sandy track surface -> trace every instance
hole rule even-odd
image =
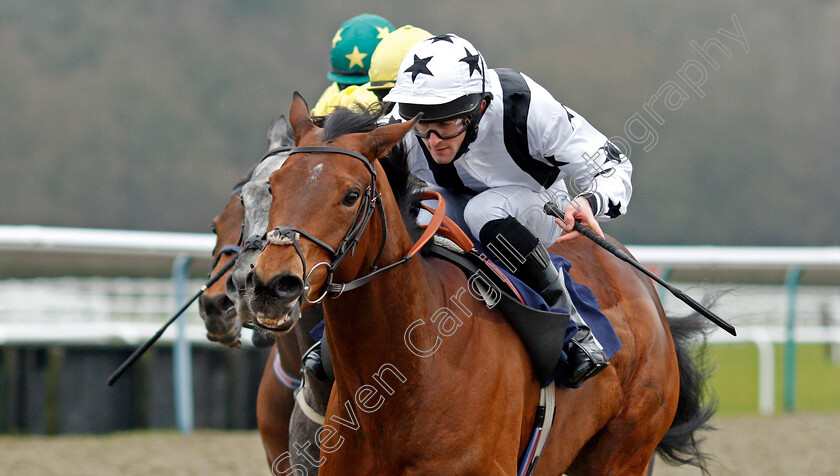
[[[223,432],[201,431],[186,437],[170,432],[136,432],[99,436],[24,437],[0,436],[0,473],[11,476],[55,475],[70,476],[123,475],[127,476],[156,475],[252,475],[269,474],[257,432]],[[840,415],[820,415],[798,414],[768,418],[754,417],[719,418],[714,421],[719,430],[708,435],[704,448],[718,460],[710,468],[712,475],[783,475],[840,476]],[[654,474],[658,476],[685,476],[702,474],[697,469],[673,468],[658,461]]]
[[[777,416],[769,418],[755,417],[719,418],[713,421],[718,430],[707,434],[703,449],[714,456],[717,461],[709,466],[710,472],[716,476],[799,475],[818,476],[840,476],[840,414],[796,414]],[[685,476],[702,474],[698,469],[685,467],[672,467],[657,461],[654,474],[658,476]]]

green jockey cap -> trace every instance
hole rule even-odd
[[[372,55],[376,47],[383,38],[396,28],[383,17],[372,14],[361,14],[346,21],[340,26],[332,40],[331,61],[332,70],[327,75],[329,80],[342,84],[360,85],[369,82],[368,72]]]

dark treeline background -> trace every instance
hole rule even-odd
[[[223,207],[235,182],[259,159],[267,146],[265,132],[275,116],[287,112],[293,90],[298,90],[313,104],[327,84],[330,42],[339,23],[360,12],[380,13],[398,26],[411,23],[435,33],[454,32],[468,38],[482,51],[491,67],[508,67],[524,71],[610,136],[629,137],[624,125],[635,116],[630,132],[656,134],[656,144],[632,144],[634,195],[628,215],[605,225],[607,231],[630,244],[839,245],[840,237],[840,1],[743,0],[706,2],[537,0],[526,2],[453,0],[414,2],[300,2],[257,0],[0,1],[0,223],[207,232],[211,218]],[[698,75],[697,64],[705,66],[706,82],[695,92],[679,73]],[[709,45],[708,52],[717,69],[690,45],[702,45],[716,37],[727,51]],[[661,99],[646,108],[651,96],[671,90],[670,110]],[[736,35],[739,23],[746,45],[724,35],[720,29]],[[674,84],[687,94],[680,98]]]

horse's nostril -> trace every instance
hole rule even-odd
[[[265,298],[274,297],[285,303],[297,299],[301,294],[303,290],[303,282],[301,278],[290,274],[286,274],[281,276],[275,276],[266,283],[264,283],[255,271],[250,271],[245,278],[245,284],[248,294],[255,296],[259,295]]]
[[[221,312],[224,313],[228,311],[234,304],[228,297],[226,294],[221,294],[215,298],[216,305]]]
[[[238,292],[237,288],[233,280],[233,272],[228,277],[225,283],[226,291],[226,296],[237,296]]]
[[[292,275],[285,275],[276,280],[274,288],[278,297],[286,299],[294,299],[300,296],[303,289],[303,283],[301,279]]]
[[[232,303],[225,294],[222,294],[214,296],[210,296],[204,293],[199,299],[199,303],[207,315],[220,315],[225,313]]]
[[[257,286],[257,281],[260,279],[256,275],[254,270],[252,270],[247,273],[245,280],[245,287],[248,292],[253,293]]]

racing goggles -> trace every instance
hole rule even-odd
[[[425,123],[416,123],[414,127],[414,133],[419,137],[423,139],[430,140],[433,133],[443,140],[451,139],[460,135],[466,131],[470,121],[469,116],[463,116],[456,118],[437,122]]]

